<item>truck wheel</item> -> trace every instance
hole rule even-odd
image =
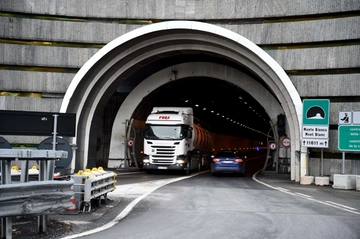
[[[187,162],[186,168],[187,166],[185,173],[186,175],[190,175],[191,171],[191,164],[189,160]]]

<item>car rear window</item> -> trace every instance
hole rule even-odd
[[[217,153],[216,156],[217,157],[235,157],[237,156],[236,152],[232,151],[221,151]]]

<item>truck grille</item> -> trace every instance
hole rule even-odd
[[[174,164],[176,159],[175,155],[175,146],[151,146],[152,151],[155,150],[155,153],[149,156],[152,163],[156,164],[160,164],[165,165]]]

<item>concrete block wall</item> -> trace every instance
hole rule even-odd
[[[328,176],[330,181],[333,182],[334,178],[334,174],[342,174],[342,159],[332,159],[324,158],[323,160],[323,164],[324,176]],[[354,175],[360,175],[360,160],[352,160],[346,159],[346,155],[345,157],[345,174]],[[310,167],[309,175],[314,176],[321,176],[321,159],[319,158],[311,158],[309,162],[309,169]]]
[[[331,102],[331,113],[330,124],[336,125],[338,112],[342,110],[360,109],[360,102],[355,96],[359,96],[360,72],[330,73],[320,75],[312,73],[298,75],[296,71],[313,70],[360,69],[360,63],[360,27],[360,16],[351,12],[360,10],[360,0],[350,0],[329,1],[325,0],[247,0],[243,1],[233,0],[205,0],[201,1],[191,0],[159,0],[155,1],[141,0],[133,1],[101,0],[1,0],[0,5],[0,12],[6,12],[10,15],[0,17],[0,38],[6,40],[0,43],[0,92],[42,92],[42,98],[0,96],[0,109],[11,110],[42,111],[57,112],[60,108],[62,98],[77,70],[104,45],[124,34],[142,26],[131,22],[119,23],[120,21],[129,19],[150,20],[194,20],[203,21],[229,29],[247,38],[260,46],[287,71],[301,97],[326,98],[341,97],[342,101]],[[330,147],[324,152],[337,152],[337,130],[330,130]],[[15,142],[32,142],[24,137],[9,137]],[[282,47],[278,44],[308,44],[304,47]],[[351,44],[330,44],[335,41],[342,42],[356,41]],[[300,16],[308,16],[308,18],[299,20]],[[42,15],[42,20],[36,17]],[[278,21],[283,17],[285,21]],[[345,15],[339,18],[339,14]],[[40,40],[43,44],[37,44]]]
[[[127,19],[155,19],[155,17],[162,19],[214,19],[219,18],[230,19],[242,17],[243,19],[262,17],[289,16],[298,15],[328,13],[343,11],[359,10],[360,4],[357,0],[343,0],[335,2],[324,0],[306,0],[302,1],[298,0],[270,0],[265,2],[262,0],[244,0],[240,4],[238,0],[227,0],[225,5],[223,0],[206,0],[202,1],[190,0],[176,1],[178,0],[164,0],[152,1],[144,0],[130,1],[104,0],[100,2],[95,0],[31,0],[25,2],[21,0],[3,0],[0,6],[3,11],[15,11],[27,13],[42,13],[48,15],[60,15],[83,17],[115,18],[124,17]]]
[[[34,72],[16,71],[4,70],[0,72],[0,79],[12,79],[0,81],[0,86],[2,91],[8,91],[12,92],[22,91],[25,89],[30,92],[39,92],[52,94],[56,94],[56,93],[64,95],[71,81],[75,74],[67,73],[40,72]]]

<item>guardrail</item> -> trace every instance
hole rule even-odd
[[[33,215],[34,216],[59,213],[64,211],[72,205],[70,199],[74,194],[70,187],[74,184],[74,180],[66,181],[54,181],[45,181],[9,184],[1,185],[0,188],[0,217],[25,216]]]
[[[76,210],[83,210],[83,212],[91,212],[91,202],[97,199],[100,207],[101,201],[101,197],[104,197],[106,203],[107,199],[107,193],[114,191],[116,188],[116,179],[117,174],[113,172],[107,172],[101,168],[86,169],[85,171],[81,170],[75,175],[71,176],[74,181],[75,204]]]
[[[0,149],[1,173],[0,198],[1,238],[12,238],[12,216],[39,215],[39,231],[46,232],[46,219],[45,214],[55,214],[66,210],[71,204],[70,197],[74,194],[70,186],[73,185],[74,181],[52,181],[51,173],[53,168],[50,162],[56,159],[64,158],[68,158],[68,152],[60,150],[44,150],[22,149]],[[39,177],[41,181],[25,182],[28,175],[28,170],[21,171],[21,182],[12,182],[11,177],[11,160],[18,159],[28,163],[28,159],[33,159],[35,158],[39,159],[40,166]]]

